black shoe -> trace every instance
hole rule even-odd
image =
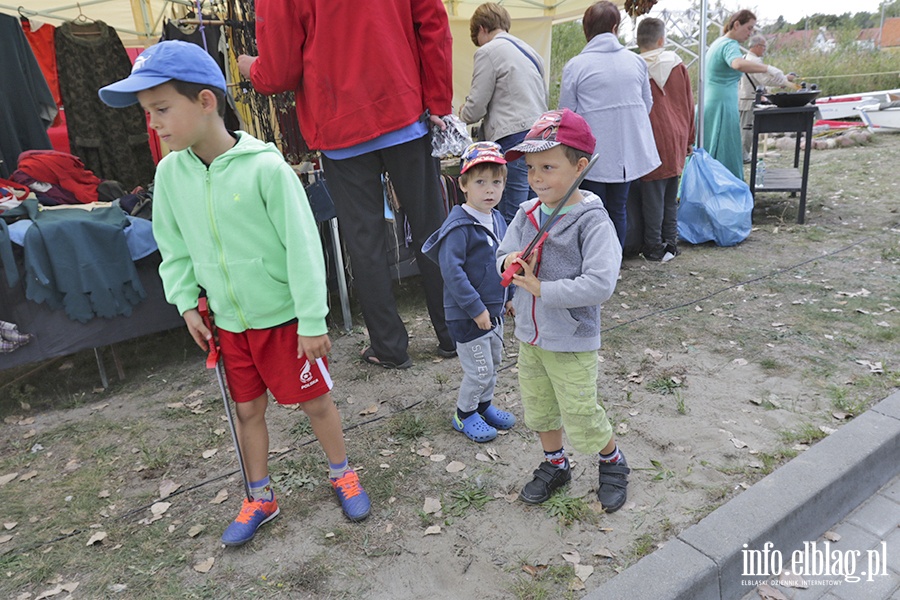
[[[544,461],[533,473],[534,479],[525,485],[519,495],[519,499],[524,502],[531,504],[539,504],[544,502],[550,498],[555,491],[568,483],[571,479],[570,468],[561,469],[556,467],[548,461]]]
[[[627,476],[631,471],[623,453],[619,462],[613,464],[600,461],[599,466],[599,484],[597,492],[597,497],[606,513],[611,513],[620,509],[626,501],[628,480]]]
[[[438,346],[436,353],[439,357],[444,358],[454,358],[458,356],[456,348],[448,350]]]

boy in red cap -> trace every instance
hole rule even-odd
[[[506,291],[493,267],[497,248],[506,231],[506,221],[495,208],[501,200],[506,182],[507,166],[500,146],[493,142],[479,142],[468,146],[462,157],[459,185],[467,197],[464,206],[454,206],[440,229],[430,236],[423,246],[423,254],[440,265],[444,284],[444,308],[449,332],[455,343],[463,372],[452,427],[476,442],[489,442],[497,436],[497,429],[510,429],[517,419],[511,413],[497,409],[492,403],[497,373],[502,357],[503,329],[502,314],[511,307]]]
[[[614,291],[621,261],[621,248],[614,226],[600,198],[586,190],[575,190],[566,201],[565,194],[587,166],[596,142],[585,119],[567,109],[545,112],[532,127],[523,141],[505,154],[508,161],[525,155],[530,186],[538,197],[521,205],[498,249],[497,268],[501,273],[517,262],[522,272],[512,278],[518,288],[513,302],[516,336],[519,340],[518,370],[525,424],[538,433],[546,457],[520,493],[519,500],[534,504],[542,503],[572,478],[563,443],[563,428],[576,451],[599,454],[599,485],[596,493],[606,512],[616,512],[626,501],[628,466],[614,439],[611,424],[597,398],[598,350],[600,346],[600,306]],[[519,255],[560,202],[566,202],[550,227],[547,239],[535,249],[527,263]]]

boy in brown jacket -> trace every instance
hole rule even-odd
[[[629,195],[627,221],[630,235],[625,245],[626,251],[641,252],[647,260],[666,262],[678,255],[677,242],[677,201],[678,180],[695,138],[694,119],[694,104],[688,72],[680,57],[674,52],[665,50],[665,25],[660,19],[644,18],[637,27],[637,42],[643,58],[647,61],[653,102],[650,118],[658,153],[662,163],[659,167],[632,184]]]

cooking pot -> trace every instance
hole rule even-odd
[[[822,92],[819,90],[812,90],[802,89],[798,91],[773,93],[765,94],[765,98],[768,102],[781,108],[792,107],[799,107],[808,104],[814,100]]]

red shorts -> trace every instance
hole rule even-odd
[[[279,404],[295,404],[314,399],[329,392],[334,386],[327,367],[327,358],[321,358],[311,363],[305,357],[297,359],[298,343],[296,323],[260,330],[247,330],[238,334],[219,329],[218,333],[228,386],[233,400],[238,403],[252,400],[264,394],[268,388]]]

